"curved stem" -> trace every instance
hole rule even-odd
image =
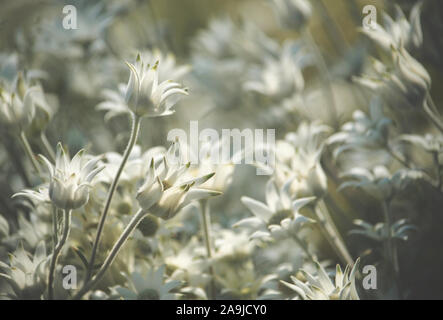
[[[34,154],[27,138],[23,130],[20,134],[20,139],[23,144],[25,151],[33,166],[34,170],[38,173],[40,173],[40,168],[34,156]]]
[[[321,206],[321,210],[316,210],[316,215],[319,221],[320,226],[321,226],[325,236],[332,246],[335,249],[339,256],[345,264],[353,265],[354,262],[350,254],[333,221],[330,215],[327,206],[321,198],[318,203],[317,209],[320,209]]]
[[[64,210],[64,227],[63,234],[60,240],[54,248],[52,257],[50,265],[48,280],[48,297],[50,300],[54,299],[54,290],[53,286],[54,278],[54,274],[56,267],[58,258],[61,251],[69,235],[71,222],[71,210]]]
[[[201,218],[202,226],[207,254],[208,260],[212,260],[212,250],[211,246],[210,227],[210,211],[209,204],[208,200],[200,200],[201,211],[200,209],[201,214]],[[209,269],[211,274],[210,289],[210,298],[215,299],[216,294],[215,289],[216,291],[215,280],[215,271],[212,264],[210,264]]]
[[[305,242],[296,235],[294,234],[293,233],[292,237],[295,242],[299,245],[306,255],[309,260],[313,263],[315,264],[317,262],[317,258],[316,260],[309,251],[307,246]]]
[[[423,109],[429,120],[438,128],[441,133],[443,133],[443,123],[438,114],[438,111],[430,95],[428,95],[425,102],[424,101]]]
[[[397,284],[397,289],[400,297],[401,292],[400,288],[399,267],[397,248],[395,242],[393,238],[391,229],[392,223],[390,216],[389,209],[389,202],[386,200],[382,202],[382,206],[385,223],[387,234],[386,249],[389,261],[391,264],[394,272],[395,280]]]
[[[105,260],[103,264],[95,276],[91,280],[87,280],[84,285],[80,290],[72,299],[79,299],[96,285],[102,278],[109,267],[113,262],[118,254],[120,250],[126,242],[134,230],[147,213],[141,209],[134,215],[134,216],[124,230],[117,241],[114,245],[109,254]]]
[[[140,130],[140,126],[141,118],[132,113],[132,126],[130,138],[122,159],[122,161],[118,169],[110,187],[105,204],[103,211],[101,215],[97,231],[95,240],[93,246],[87,272],[86,273],[86,282],[91,278],[94,266],[95,259],[104,225],[111,203],[114,194],[120,177],[131,152],[135,144]]]
[[[397,161],[406,168],[410,169],[414,169],[413,168],[408,162],[403,159],[388,145],[387,147],[386,145],[386,150],[391,157]]]
[[[335,128],[338,129],[339,125],[339,121],[337,112],[338,112],[333,90],[331,83],[332,83],[332,79],[325,61],[311,33],[308,28],[305,28],[304,33],[306,39],[309,45],[312,49],[316,58],[317,62],[317,67],[319,71],[322,75],[326,77],[326,80],[323,80],[327,90],[326,91],[329,98],[331,104],[331,108],[327,108],[329,112]]]
[[[55,206],[53,206],[52,218],[53,226],[53,243],[54,249],[58,242],[58,217],[57,212],[58,214],[58,208]]]
[[[44,148],[47,154],[54,163],[55,163],[56,159],[56,155],[47,138],[45,131],[42,131],[40,137]]]

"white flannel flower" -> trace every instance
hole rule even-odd
[[[410,143],[416,146],[421,148],[426,151],[438,155],[443,151],[443,138],[440,136],[435,136],[430,134],[426,134],[425,136],[414,135],[410,134],[400,135],[397,139],[399,141]]]
[[[160,83],[169,79],[180,80],[188,74],[191,69],[191,65],[178,65],[176,59],[175,55],[169,52],[165,54],[157,48],[151,51],[147,50],[140,52],[140,57],[141,61],[158,61],[159,65],[158,72],[158,80]]]
[[[423,36],[420,18],[423,2],[419,1],[411,10],[409,21],[408,20],[399,6],[395,4],[396,20],[392,19],[389,15],[383,12],[384,28],[375,21],[374,27],[368,28],[363,28],[362,31],[365,34],[384,50],[388,52],[390,51],[391,47],[399,48],[402,46],[409,50],[416,50],[423,44]]]
[[[4,273],[0,272],[0,277],[6,280],[12,291],[5,294],[10,298],[23,300],[32,299],[38,299],[42,297],[46,287],[46,269],[47,255],[44,241],[40,241],[36,248],[33,257],[24,249],[22,243],[13,254],[10,254],[10,261],[9,265],[1,261],[0,262],[0,268]]]
[[[275,180],[277,185],[281,186],[289,180],[293,181],[290,188],[291,195],[301,198],[314,196],[318,198],[322,197],[326,191],[327,187],[327,178],[320,163],[320,159],[322,152],[324,134],[329,131],[329,127],[313,123],[301,123],[296,133],[288,133],[284,140],[277,141],[276,146],[276,151]]]
[[[308,0],[272,0],[272,2],[278,17],[282,25],[287,28],[292,28],[297,30],[305,26],[308,22],[312,14],[312,9],[311,5]]]
[[[209,138],[208,141],[201,141],[199,145],[199,150],[193,150],[191,146],[183,143],[183,149],[186,163],[188,161],[192,163],[192,159],[198,159],[198,164],[189,166],[191,167],[187,172],[190,178],[206,175],[211,173],[215,173],[213,178],[202,184],[200,188],[215,190],[223,193],[232,183],[235,166],[236,161],[241,156],[239,152],[231,157],[229,154],[224,160],[223,150],[227,150],[229,141],[226,139],[221,139],[213,143]]]
[[[343,143],[343,145],[335,149],[333,154],[336,159],[342,152],[353,149],[359,150],[362,149],[377,149],[384,148],[388,145],[389,127],[392,123],[392,120],[384,116],[380,99],[374,97],[371,101],[369,109],[369,114],[367,115],[361,110],[354,111],[353,116],[353,121],[346,123],[342,126],[341,131],[328,138],[328,144]]]
[[[393,196],[398,192],[404,189],[408,183],[421,179],[424,179],[424,172],[417,170],[399,170],[393,176],[386,167],[379,165],[372,170],[356,167],[343,174],[341,177],[353,179],[340,184],[339,190],[350,187],[357,188],[361,188],[366,192],[380,201],[392,199]]]
[[[130,112],[139,117],[157,117],[169,115],[175,112],[172,108],[178,101],[180,96],[187,95],[187,90],[182,88],[180,84],[170,80],[159,81],[159,64],[158,60],[154,65],[146,64],[141,58],[138,54],[135,65],[128,62],[126,62],[130,70],[130,78],[125,88],[121,83],[118,87],[118,91],[105,90],[103,93],[104,97],[108,100],[97,105],[97,109],[107,111],[106,117],[107,120],[117,115]]]
[[[242,197],[241,199],[244,205],[253,213],[254,217],[244,219],[236,223],[233,227],[244,227],[253,231],[250,239],[256,239],[269,240],[273,238],[283,238],[293,231],[297,232],[311,220],[299,214],[299,209],[316,199],[313,197],[307,198],[303,198],[292,201],[289,191],[292,181],[288,181],[279,191],[273,180],[269,180],[266,186],[266,204],[248,197]]]
[[[48,197],[52,203],[59,208],[69,210],[80,208],[88,202],[91,183],[94,178],[100,171],[104,169],[104,165],[96,166],[101,157],[93,158],[85,162],[84,150],[80,150],[70,161],[62,146],[59,142],[57,148],[56,162],[54,167],[48,159],[41,155],[39,156],[47,166],[49,173],[49,188],[42,187],[39,192],[29,190],[25,190],[13,196],[23,195],[38,201],[47,201]]]
[[[354,220],[354,224],[360,228],[349,231],[349,235],[361,235],[376,241],[381,242],[387,241],[389,237],[400,240],[407,241],[409,237],[409,231],[413,230],[418,231],[417,227],[412,224],[409,224],[406,219],[401,219],[392,224],[389,232],[385,223],[378,223],[374,225],[359,219]]]
[[[406,106],[412,109],[418,109],[422,108],[426,102],[426,99],[431,87],[431,78],[426,69],[403,48],[396,49],[391,46],[394,65],[391,69],[380,61],[373,59],[372,67],[373,75],[366,75],[362,77],[355,77],[354,80],[358,83],[376,92],[381,94],[388,99],[395,106],[402,108]]]
[[[186,174],[191,164],[182,164],[180,147],[177,141],[171,145],[166,156],[162,158],[158,166],[152,158],[151,164],[146,178],[143,184],[139,189],[137,195],[137,199],[141,208],[150,213],[165,220],[170,219],[176,215],[180,210],[192,202],[222,194],[216,190],[198,188],[215,175],[212,173],[190,179],[186,179]]]
[[[360,300],[356,288],[355,279],[355,275],[358,269],[360,259],[358,258],[352,268],[347,264],[344,274],[338,264],[336,268],[335,282],[332,282],[329,276],[323,267],[318,263],[316,264],[317,268],[317,276],[314,276],[303,270],[302,271],[308,282],[304,283],[292,275],[291,277],[293,284],[283,281],[282,282],[291,289],[295,291],[303,300]]]
[[[28,128],[31,123],[35,113],[35,107],[32,95],[38,90],[35,88],[26,89],[23,93],[20,89],[13,92],[8,92],[0,86],[0,123],[5,126],[15,131],[20,132]]]
[[[302,72],[303,60],[306,56],[303,51],[300,45],[296,45],[291,42],[286,42],[279,57],[270,56],[265,58],[264,65],[261,72],[259,80],[253,80],[248,82],[243,86],[247,90],[254,91],[275,98],[285,98],[304,89],[304,80]],[[257,78],[255,74],[253,78]]]
[[[131,276],[127,278],[129,288],[117,287],[116,290],[125,300],[176,300],[179,296],[179,294],[169,292],[181,285],[181,281],[175,280],[164,282],[164,276],[165,266],[163,265],[157,269],[151,269],[143,276],[138,272],[133,272]]]

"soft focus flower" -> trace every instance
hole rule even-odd
[[[344,151],[352,149],[375,149],[384,148],[388,145],[389,131],[389,127],[392,123],[392,120],[384,116],[380,98],[372,98],[369,110],[369,114],[367,115],[361,110],[354,111],[353,116],[353,121],[346,123],[342,126],[341,131],[328,138],[328,144],[343,143],[343,145],[334,149],[334,157],[336,158]]]
[[[312,14],[312,9],[311,5],[308,0],[272,0],[277,14],[280,21],[281,21],[282,25],[288,28],[292,28],[298,30],[303,27],[307,24]]]
[[[388,52],[390,51],[391,47],[399,48],[403,46],[408,50],[417,50],[422,45],[423,39],[420,17],[423,3],[422,1],[418,1],[411,10],[409,21],[408,20],[399,6],[395,4],[396,18],[394,21],[387,13],[383,12],[384,28],[375,22],[374,27],[368,28],[363,28],[362,32],[368,36],[378,45],[384,50]]]
[[[276,150],[275,180],[278,186],[282,186],[287,181],[291,179],[292,183],[290,189],[290,194],[299,198],[315,196],[319,198],[323,196],[327,188],[327,178],[320,163],[320,159],[322,152],[324,135],[329,131],[329,127],[315,123],[308,124],[303,122],[295,133],[288,133],[284,140],[277,141]]]
[[[344,274],[338,264],[336,268],[335,282],[332,282],[329,276],[323,267],[323,266],[317,263],[317,276],[314,276],[306,272],[302,272],[307,279],[307,283],[304,283],[295,277],[291,277],[294,283],[294,284],[283,282],[286,285],[293,290],[304,300],[358,300],[360,299],[356,290],[355,275],[358,269],[359,259],[357,259],[352,268],[347,264]]]
[[[414,225],[408,223],[406,219],[401,219],[392,224],[389,232],[385,223],[378,223],[373,225],[360,219],[356,219],[358,220],[354,220],[354,224],[360,228],[358,229],[354,229],[349,232],[349,234],[356,235],[361,235],[376,241],[382,242],[387,241],[390,237],[394,239],[399,239],[404,241],[408,240],[409,236],[408,233],[412,230],[418,230]]]
[[[14,253],[10,255],[10,264],[8,265],[0,260],[0,269],[2,269],[4,273],[0,273],[0,278],[6,279],[6,281],[12,290],[6,295],[12,298],[25,300],[30,299],[41,299],[46,288],[46,266],[47,258],[46,249],[44,241],[40,241],[36,248],[33,257],[24,249],[23,245],[20,245]]]
[[[121,287],[117,287],[116,290],[125,300],[174,300],[178,298],[179,294],[169,292],[177,287],[182,283],[177,280],[173,280],[165,282],[164,277],[165,266],[164,265],[156,269],[150,269],[144,277],[138,272],[132,273],[130,277],[127,277],[128,284],[128,288]]]
[[[342,175],[343,178],[348,178],[351,179],[341,184],[339,189],[341,190],[348,187],[361,188],[366,192],[380,201],[392,199],[393,195],[404,189],[407,185],[409,183],[422,179],[424,175],[422,171],[416,170],[410,170],[406,169],[397,171],[393,176],[385,166],[376,166],[372,171],[364,168],[355,167]]]
[[[237,227],[245,227],[253,231],[251,238],[266,239],[270,239],[272,235],[282,237],[283,229],[293,229],[297,230],[310,221],[309,219],[299,214],[298,210],[314,200],[314,198],[303,198],[292,201],[289,191],[292,181],[288,181],[279,191],[273,180],[269,180],[266,187],[266,204],[247,197],[242,197],[242,202],[254,215],[254,217],[241,220],[234,225]],[[280,223],[284,225],[279,227]]]
[[[16,90],[15,92],[8,92],[0,86],[0,122],[1,124],[19,132],[25,130],[30,125],[35,113],[35,108],[32,96],[35,90],[34,88],[30,88],[24,91],[20,90]]]
[[[253,80],[246,82],[244,86],[246,90],[254,91],[271,97],[284,98],[304,89],[304,80],[302,72],[303,63],[303,58],[307,58],[299,44],[297,47],[294,43],[288,42],[283,47],[281,55],[277,57],[272,57],[266,58],[264,67],[260,66],[261,72],[259,80]]]
[[[406,106],[413,109],[419,109],[423,108],[425,102],[431,86],[431,80],[430,76],[424,67],[403,48],[396,49],[392,47],[392,57],[394,66],[391,68],[376,59],[373,59],[372,69],[375,75],[370,75],[354,78],[356,82],[382,95],[392,101],[393,105],[403,109]]]

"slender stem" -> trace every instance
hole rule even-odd
[[[65,208],[64,213],[64,228],[62,236],[60,240],[54,248],[52,257],[50,265],[48,280],[48,296],[49,300],[54,300],[54,290],[53,286],[54,278],[54,274],[56,267],[58,258],[61,251],[68,238],[70,230],[71,220],[71,210],[66,210]]]
[[[119,179],[122,173],[129,156],[135,144],[140,130],[140,126],[141,118],[132,113],[132,126],[130,138],[122,159],[122,161],[117,171],[108,193],[104,208],[100,218],[95,240],[93,246],[91,255],[86,276],[86,282],[91,278],[94,266],[95,259],[104,225],[111,203],[114,193],[118,184]]]
[[[72,299],[79,299],[86,293],[94,287],[102,278],[111,264],[112,264],[119,252],[137,226],[147,213],[141,209],[134,215],[134,216],[124,230],[117,241],[114,245],[109,254],[105,260],[103,264],[97,273],[90,281],[86,281],[83,287],[79,291]]]
[[[52,218],[53,226],[53,243],[54,249],[58,242],[58,217],[57,212],[58,214],[58,208],[55,206],[53,206]]]
[[[393,238],[392,237],[392,233],[391,228],[392,224],[389,211],[389,200],[383,200],[382,205],[383,213],[385,221],[385,226],[387,233],[386,249],[388,257],[389,262],[392,266],[394,273],[395,282],[397,285],[397,289],[399,297],[401,298],[401,289],[400,272],[399,267],[397,247]]]
[[[54,163],[56,159],[56,157],[55,153],[52,147],[47,138],[45,131],[42,131],[40,136],[43,146],[44,147],[47,154]]]
[[[23,130],[20,134],[20,139],[23,144],[25,151],[33,166],[34,170],[38,173],[40,173],[40,168],[34,156],[34,154],[27,138]]]
[[[296,235],[294,233],[292,236],[293,239],[297,244],[303,250],[307,257],[311,262],[315,264],[317,262],[317,258],[316,260],[309,251],[307,246],[305,242]]]
[[[352,265],[354,262],[343,240],[330,215],[326,205],[323,199],[320,199],[318,203],[317,209],[322,209],[316,211],[316,215],[319,221],[323,231],[325,235],[344,263],[347,264]]]
[[[337,52],[337,53],[341,54],[345,53],[349,46],[342,34],[338,25],[334,20],[329,12],[328,8],[324,3],[324,1],[320,0],[318,3],[320,11],[322,17],[321,21],[323,26],[325,30],[329,35],[328,39],[331,39],[332,44]]]
[[[210,211],[209,202],[206,200],[201,200],[200,202],[201,208],[200,213],[201,211],[201,218],[202,226],[204,237],[205,245],[207,253],[208,260],[212,260],[212,253],[210,231]],[[216,296],[215,273],[212,262],[209,267],[209,270],[211,274],[210,289],[210,293],[211,297],[209,298],[215,299]]]
[[[437,186],[438,190],[441,190],[442,182],[443,182],[442,179],[441,173],[440,171],[441,167],[439,163],[439,156],[438,152],[433,152],[433,161],[436,168],[437,176]]]
[[[338,129],[339,125],[339,121],[337,112],[338,112],[333,90],[331,83],[332,83],[332,79],[325,61],[311,33],[308,28],[305,28],[304,31],[305,38],[309,45],[313,51],[317,61],[316,65],[319,71],[322,75],[326,77],[326,80],[323,80],[327,90],[326,91],[329,98],[331,104],[331,108],[327,108],[330,114],[332,122],[333,120],[334,127]]]
[[[437,109],[433,100],[430,95],[428,95],[426,101],[425,101],[423,106],[425,114],[427,115],[429,120],[438,128],[441,133],[443,133],[443,123],[438,114],[438,109]]]
[[[390,146],[386,146],[386,150],[392,158],[396,160],[402,165],[407,168],[412,169],[414,168],[406,161],[399,156]]]

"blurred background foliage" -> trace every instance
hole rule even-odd
[[[42,81],[51,103],[59,108],[47,130],[52,144],[64,140],[73,153],[85,146],[89,146],[91,152],[100,153],[111,150],[121,151],[128,138],[128,124],[126,119],[114,119],[103,125],[103,115],[93,109],[101,100],[99,92],[88,92],[88,89],[111,87],[116,79],[106,77],[108,72],[120,75],[120,81],[125,81],[127,74],[123,61],[134,55],[133,49],[154,48],[174,52],[179,63],[190,63],[192,59],[192,41],[213,18],[229,16],[237,23],[246,19],[254,22],[266,34],[282,42],[286,39],[296,39],[301,36],[295,31],[282,30],[266,2],[257,0],[168,0],[104,1],[109,12],[113,12],[114,18],[105,32],[103,48],[92,48],[93,39],[80,39],[77,44],[83,49],[75,63],[68,64],[61,55],[51,54],[51,48],[36,53],[28,51],[37,34],[47,32],[40,26],[54,17],[60,17],[56,23],[61,24],[63,16],[61,8],[67,4],[81,4],[81,1],[32,0],[0,0],[0,54],[19,53],[19,65],[26,70],[40,69],[49,74]],[[416,1],[350,0],[312,0],[314,14],[309,27],[314,37],[331,68],[331,72],[344,76],[334,86],[342,116],[340,123],[344,123],[352,118],[352,112],[356,107],[365,108],[366,100],[349,80],[351,75],[360,74],[364,67],[363,58],[367,55],[377,56],[380,52],[357,31],[362,22],[362,7],[369,3],[375,5],[379,12],[385,11],[391,13],[395,3],[408,13]],[[443,215],[430,217],[429,213],[437,206],[441,208],[442,202],[432,204],[418,201],[430,191],[425,188],[419,193],[405,194],[417,199],[416,211],[421,213],[420,219],[428,228],[418,245],[406,244],[410,250],[419,250],[410,254],[414,260],[404,260],[402,281],[412,290],[411,298],[443,298],[441,290],[443,283],[443,256],[440,248],[443,243]],[[432,95],[435,101],[443,102],[443,63],[441,57],[443,50],[443,0],[427,0],[423,8],[422,21],[424,45],[419,58],[432,77]],[[140,144],[145,148],[157,145],[166,145],[166,134],[170,128],[181,127],[187,130],[188,121],[200,119],[205,113],[200,103],[193,104],[192,93],[187,103],[170,119],[159,118],[154,121],[148,121],[141,134]],[[378,206],[359,192],[346,192],[346,198],[336,191],[338,186],[332,178],[330,182],[330,198],[334,198],[338,207],[333,210],[336,223],[343,233],[349,230],[355,218],[375,219],[372,214]],[[238,206],[241,195],[264,197],[264,191],[246,187],[256,180],[262,183],[264,178],[254,177],[236,185],[226,195],[230,200],[226,206],[219,205],[219,211],[227,215],[213,218],[217,222],[229,224],[233,216],[244,214],[244,208]],[[251,109],[232,106],[234,110],[217,110],[205,118],[207,127],[223,128],[246,127],[251,126],[249,116]],[[14,185],[8,170],[1,171],[1,211],[14,212],[7,199],[21,184]],[[312,120],[320,119],[325,121],[324,102],[320,96],[312,105],[304,116]],[[305,80],[315,86],[319,78],[314,68],[308,67],[304,73]],[[296,119],[288,124],[279,123],[283,129],[276,132],[280,139],[286,132],[296,130],[298,123]],[[13,150],[12,154],[19,154],[21,149],[7,138],[7,132],[1,139],[3,144]],[[350,241],[350,250],[355,253],[366,247],[367,243]],[[416,122],[408,124],[411,130],[424,130],[423,121],[418,115]],[[327,244],[322,242],[324,258],[332,258]],[[31,138],[32,147],[38,152],[40,146]],[[2,70],[3,74],[7,75],[8,70]]]

